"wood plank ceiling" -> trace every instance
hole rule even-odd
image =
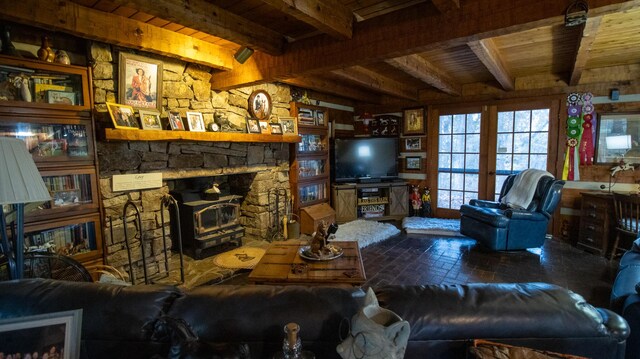
[[[280,81],[347,99],[355,104],[388,105],[408,105],[433,102],[452,102],[484,92],[496,97],[507,97],[513,92],[560,88],[566,93],[568,86],[586,86],[591,83],[621,81],[640,72],[640,1],[590,0],[587,24],[565,28],[563,15],[573,0],[512,0],[307,0],[79,0],[50,2],[46,0],[20,0],[20,5],[0,3],[0,18],[47,27],[207,65],[215,69],[211,85],[217,89],[228,89],[265,82]],[[257,52],[243,65],[232,60],[233,52],[244,46],[254,48]],[[69,16],[80,11],[94,22],[119,26],[108,31],[108,27],[83,25],[81,21],[69,21]],[[151,38],[157,41],[167,41],[179,51],[173,55],[159,44],[148,43]],[[46,12],[46,17],[36,15],[37,11]]]

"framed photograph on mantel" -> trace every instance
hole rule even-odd
[[[422,135],[426,134],[425,117],[425,111],[423,107],[407,109],[403,110],[403,119],[402,134],[406,136],[407,135]]]
[[[120,52],[119,76],[118,78],[119,84],[118,97],[119,103],[131,106],[137,109],[156,109],[162,112],[162,76],[163,66],[161,61],[143,57],[141,56]]]
[[[32,353],[37,352],[46,353],[50,358],[75,359],[80,357],[82,314],[82,309],[75,310],[12,318],[0,320],[0,351],[6,353]]]

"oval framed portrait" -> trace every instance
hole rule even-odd
[[[264,120],[270,117],[272,109],[272,103],[270,95],[264,90],[255,90],[250,96],[248,102],[248,109],[251,116],[260,120]]]

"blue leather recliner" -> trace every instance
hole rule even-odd
[[[503,203],[483,200],[471,200],[469,204],[462,205],[460,209],[461,215],[460,232],[464,235],[476,239],[479,243],[492,250],[498,251],[505,250],[520,250],[530,248],[541,247],[544,242],[548,223],[561,198],[561,190],[565,182],[545,175],[538,182],[532,201],[526,209],[507,208]],[[516,175],[511,175],[505,181],[502,187],[500,195],[500,201],[511,188]]]

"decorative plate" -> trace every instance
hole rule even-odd
[[[327,261],[335,259],[343,255],[344,252],[342,248],[331,244],[326,246],[331,249],[331,253],[329,254],[319,256],[311,252],[310,246],[301,246],[298,252],[301,258],[309,260],[318,261]]]
[[[593,97],[592,93],[588,92],[582,94],[582,101],[584,101],[586,103],[591,101]]]
[[[264,120],[268,119],[271,113],[272,109],[272,101],[270,95],[264,90],[255,90],[250,96],[248,102],[248,109],[251,116],[260,120]]]

